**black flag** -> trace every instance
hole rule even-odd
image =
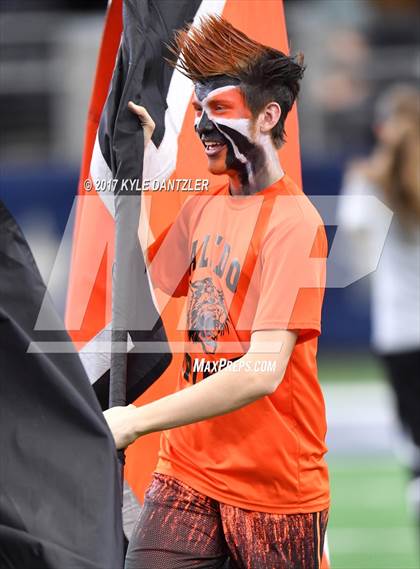
[[[169,55],[167,45],[173,38],[174,30],[184,26],[194,18],[199,2],[194,1],[170,3],[166,1],[125,0],[123,4],[123,35],[109,95],[100,126],[99,143],[116,181],[115,194],[115,217],[116,235],[112,309],[112,342],[110,405],[125,405],[127,398],[127,354],[125,347],[131,329],[131,340],[156,339],[156,334],[150,334],[158,322],[162,340],[166,339],[159,316],[151,299],[151,293],[138,236],[141,200],[140,188],[142,183],[144,147],[143,134],[138,119],[127,107],[130,100],[147,107],[154,118],[157,126],[153,136],[153,142],[158,148],[164,135],[164,117],[167,106],[166,97],[173,71],[163,57]],[[137,395],[148,385],[144,381]],[[168,366],[170,360],[163,359]]]
[[[118,469],[114,443],[77,353],[71,349],[71,342],[51,303],[29,248],[18,226],[0,201],[0,520],[0,568],[6,569],[120,569],[123,564],[123,539]],[[65,353],[42,353],[42,342],[64,346]],[[34,331],[41,305],[49,330]]]

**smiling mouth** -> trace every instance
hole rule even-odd
[[[203,142],[205,148],[205,152],[207,156],[214,156],[218,154],[227,146],[224,142],[204,141]]]

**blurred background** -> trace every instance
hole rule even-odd
[[[18,220],[31,246],[44,278],[48,282],[69,217],[77,185],[86,115],[106,6],[106,1],[19,0],[1,2],[0,39],[0,170],[0,197]],[[410,465],[412,471],[412,445],[398,421],[394,395],[387,382],[384,361],[372,354],[372,325],[371,278],[366,277],[345,288],[330,288],[326,294],[319,364],[327,405],[333,502],[329,534],[333,569],[419,568],[419,534],[414,515],[415,499],[420,500],[420,486],[410,487]],[[378,123],[377,102],[389,88],[401,83],[418,87],[420,71],[420,6],[417,0],[284,0],[291,52],[304,51],[307,68],[299,106],[304,191],[311,196],[340,194],[355,160],[372,156],[379,142],[375,127]],[[70,245],[66,241],[52,285],[59,311],[64,311]],[[420,150],[415,140],[414,149],[419,164]],[[334,227],[329,227],[329,238],[334,238]]]

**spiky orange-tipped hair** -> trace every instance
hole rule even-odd
[[[219,16],[215,15],[210,15],[201,18],[198,26],[192,26],[188,29],[178,30],[175,35],[175,47],[171,50],[174,55],[180,55],[177,64],[177,68],[194,82],[199,82],[207,78],[222,75],[227,75],[237,78],[244,73],[251,62],[261,56],[264,50],[264,46],[254,41]]]
[[[276,146],[280,146],[284,139],[284,122],[299,92],[300,84],[304,71],[302,54],[292,58],[279,51],[254,41],[221,17],[217,15],[209,15],[201,18],[199,24],[176,32],[174,42],[169,48],[174,60],[170,61],[178,70],[196,83],[204,83],[213,77],[224,75],[239,80],[247,102],[254,115],[258,114],[268,102],[275,101],[280,105],[282,112],[278,125],[272,130],[272,137]]]

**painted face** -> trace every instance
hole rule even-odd
[[[244,185],[251,185],[256,173],[263,167],[264,159],[264,152],[253,135],[254,119],[238,83],[232,78],[220,76],[203,83],[196,83],[193,104],[195,111],[195,129],[204,145],[208,161],[209,170],[214,174],[224,174],[234,170],[238,172]]]

